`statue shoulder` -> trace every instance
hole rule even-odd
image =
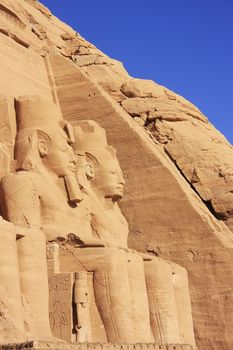
[[[35,186],[36,180],[34,175],[30,172],[25,171],[21,171],[16,173],[11,173],[3,177],[1,181],[1,186],[4,192],[14,192],[20,190],[20,188],[25,190],[26,188],[29,190],[34,188],[35,190],[36,184]]]
[[[2,204],[4,212],[5,219],[6,219],[15,224],[20,226],[39,227],[40,225],[40,204],[39,197],[36,185],[36,179],[34,176],[33,172],[21,171],[22,172],[12,173],[7,175],[3,178],[1,182],[2,200]]]
[[[22,180],[24,178],[32,178],[34,176],[34,172],[30,171],[29,171],[21,170],[23,171],[13,172],[15,173],[10,173],[6,175],[2,178],[2,180],[5,179],[20,179]]]

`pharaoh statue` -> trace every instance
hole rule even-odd
[[[79,183],[83,185],[83,191],[89,199],[89,207],[91,211],[91,228],[105,246],[104,250],[110,251],[116,249],[126,256],[127,272],[128,276],[121,276],[125,283],[129,284],[131,299],[131,315],[134,321],[134,329],[140,339],[140,330],[145,335],[139,341],[150,341],[150,335],[145,332],[146,324],[141,321],[147,319],[147,307],[149,303],[150,324],[154,339],[157,343],[184,343],[195,344],[191,311],[191,305],[186,271],[178,265],[147,254],[143,254],[130,250],[127,245],[128,231],[128,224],[117,203],[122,198],[124,182],[123,175],[114,149],[107,143],[105,131],[92,121],[83,121],[74,127],[75,142],[73,146],[77,157]]]
[[[89,188],[89,180],[93,180],[91,164],[87,164],[85,160],[86,158],[82,151],[84,146],[83,142],[92,143],[94,147],[102,152],[106,145],[106,138],[103,129],[98,128],[99,133],[94,132],[89,134],[89,132],[97,129],[87,123],[87,133],[84,132],[83,139],[79,139],[77,134],[79,130],[75,126],[74,130],[76,141],[73,146],[77,156],[78,181],[82,188],[83,199],[74,210],[79,215],[80,227],[85,228],[85,232],[89,231],[88,237],[93,237],[81,245],[76,245],[70,256],[60,259],[61,269],[62,272],[76,272],[79,264],[85,271],[93,273],[93,286],[96,305],[105,329],[107,340],[112,343],[136,343],[134,342],[146,343],[155,342],[150,327],[149,306],[144,271],[143,258],[141,255],[132,253],[128,250],[127,245],[128,226],[126,220],[123,216],[118,206],[111,207],[112,200],[122,196],[124,180],[121,172],[115,176],[119,176],[118,183],[118,193],[115,195],[115,188],[105,175],[105,170],[99,175],[111,200],[109,203],[110,209],[114,210],[114,222],[99,202],[94,191]],[[109,153],[105,153],[105,164],[107,167],[113,163],[119,167],[118,162],[115,163],[115,152],[113,148],[106,146]],[[104,226],[100,236],[97,222],[103,214],[108,216],[106,227],[104,218],[102,222]],[[109,234],[109,219],[115,227],[116,236],[111,238]],[[69,252],[66,246],[65,253],[69,256]],[[73,260],[71,256],[76,256]],[[121,224],[119,229],[119,220]]]
[[[70,215],[68,202],[76,202],[80,200],[80,192],[74,172],[76,162],[72,149],[69,145],[67,133],[63,129],[65,128],[67,132],[69,128],[61,118],[58,108],[53,103],[42,100],[38,97],[25,97],[17,99],[17,119],[18,127],[15,146],[16,171],[3,177],[1,185],[3,201],[3,208],[4,218],[12,223],[21,237],[17,242],[19,276],[21,293],[23,297],[25,314],[24,321],[25,330],[30,334],[30,338],[37,339],[51,339],[48,304],[48,279],[46,257],[46,239],[51,239],[55,236],[61,239],[66,239],[66,234],[69,229],[69,221]],[[66,190],[65,195],[60,186],[62,180]]]

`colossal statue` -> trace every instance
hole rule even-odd
[[[7,175],[2,179],[3,205],[4,217],[17,227],[17,232],[23,236],[17,243],[19,266],[20,288],[32,316],[25,330],[35,339],[51,338],[48,312],[48,280],[46,258],[46,234],[50,240],[55,235],[62,238],[67,230],[63,228],[66,224],[64,218],[69,217],[68,212],[67,198],[59,187],[59,180],[65,179],[66,188],[69,195],[69,201],[79,201],[79,186],[73,186],[77,183],[74,173],[75,161],[72,149],[68,144],[68,138],[63,129],[65,125],[56,106],[37,97],[22,97],[17,102],[17,113],[18,131],[15,146],[16,172]]]
[[[161,343],[178,343],[183,342],[195,344],[191,312],[191,305],[186,270],[176,264],[165,261],[159,258],[129,250],[127,245],[128,231],[128,225],[118,205],[119,200],[122,198],[124,182],[123,175],[116,156],[115,150],[107,144],[105,131],[92,121],[83,121],[74,127],[75,142],[73,146],[78,157],[79,170],[78,175],[79,179],[86,191],[92,204],[91,226],[105,246],[111,248],[116,247],[127,252],[128,260],[128,276],[131,286],[131,301],[134,311],[133,318],[138,321],[138,328],[140,328],[141,318],[147,316],[142,311],[146,307],[140,294],[139,289],[146,281],[150,313],[150,322],[155,341]],[[141,267],[142,275],[138,274],[139,268],[137,258],[144,259],[144,268]]]

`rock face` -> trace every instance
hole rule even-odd
[[[129,247],[144,253],[149,252],[152,256],[170,260],[186,268],[188,272],[196,342],[200,350],[231,350],[233,345],[232,327],[233,311],[232,281],[233,277],[232,249],[233,211],[233,148],[222,135],[210,124],[205,116],[193,105],[182,97],[152,81],[135,79],[128,75],[121,63],[110,58],[86,41],[77,33],[53,16],[48,9],[35,0],[0,0],[0,92],[2,96],[0,100],[1,146],[0,150],[1,178],[15,169],[14,150],[16,127],[15,111],[12,101],[23,95],[45,96],[60,107],[64,119],[74,125],[80,121],[92,119],[105,129],[109,144],[114,146],[125,178],[125,195],[120,205],[121,209],[129,224]],[[11,318],[6,324],[6,328],[14,329]],[[67,261],[66,251],[62,251],[63,261]],[[73,262],[68,262],[62,266],[71,266]],[[30,324],[30,311],[26,323]],[[98,320],[99,328],[95,330],[97,335],[101,326]],[[17,333],[14,339],[21,339]],[[96,308],[93,313],[97,319]],[[80,194],[73,193],[75,198]]]

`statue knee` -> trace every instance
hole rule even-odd
[[[187,270],[183,267],[179,265],[174,263],[170,263],[171,268],[172,270],[172,274],[178,278],[183,280],[184,281],[188,282],[188,275]]]
[[[101,263],[99,264],[98,265],[96,271],[100,270],[101,272],[110,273],[119,273],[119,270],[121,273],[123,269],[127,267],[127,260],[126,255],[121,252],[116,250],[117,251],[110,250],[109,252],[105,252],[102,257],[101,259]]]
[[[145,274],[148,288],[149,287],[157,287],[158,285],[163,286],[172,284],[172,269],[169,263],[160,259],[154,259],[151,261],[146,261],[144,262],[145,270]]]

